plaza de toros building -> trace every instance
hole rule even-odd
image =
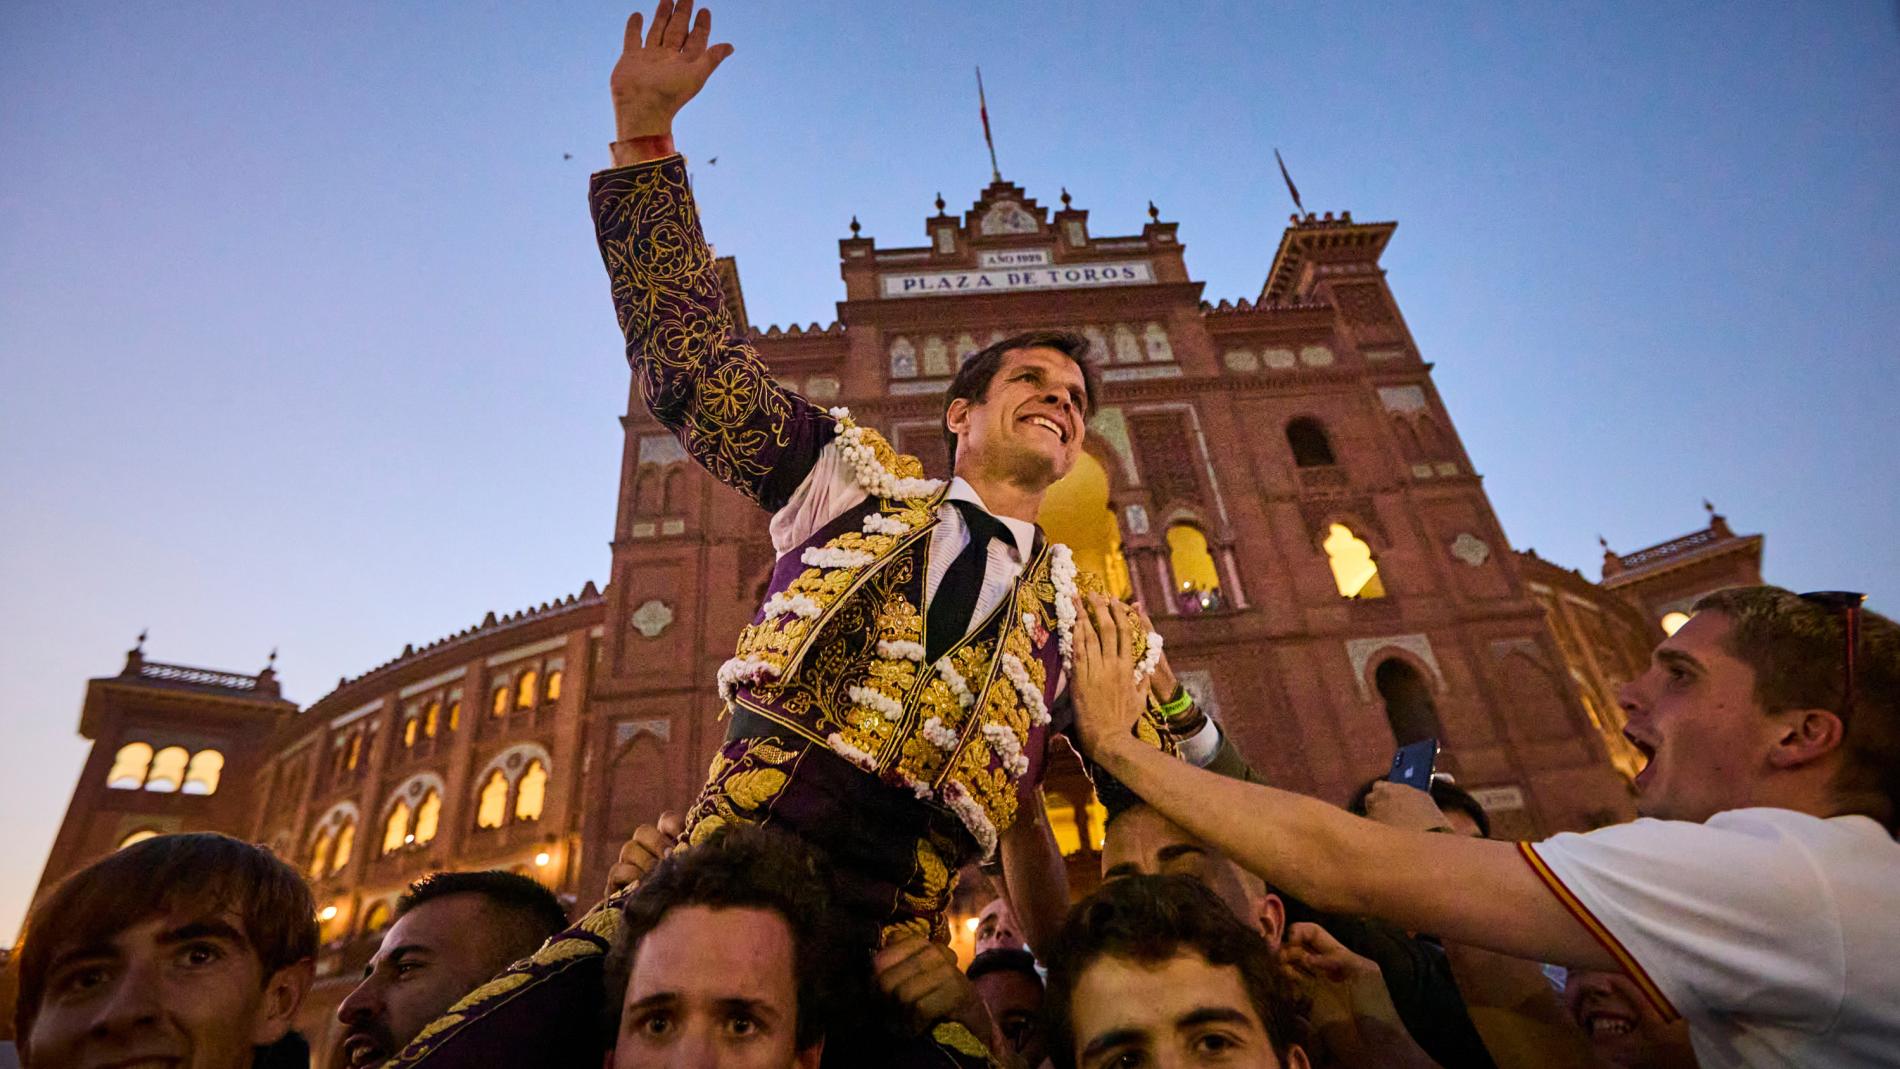
[[[999,178],[965,212],[924,219],[924,245],[883,248],[854,225],[838,246],[844,294],[829,325],[752,330],[754,343],[782,378],[822,404],[840,404],[945,475],[939,398],[961,355],[1027,327],[1073,327],[1093,340],[1105,385],[1082,464],[1048,496],[1043,526],[1154,618],[1179,675],[1274,784],[1337,801],[1387,767],[1396,744],[1435,734],[1445,747],[1441,764],[1490,806],[1502,837],[1600,825],[1629,816],[1634,757],[1622,740],[1613,687],[1641,669],[1665,617],[1710,588],[1759,580],[1760,537],[1735,537],[1717,516],[1708,530],[1628,556],[1607,555],[1601,584],[1510,547],[1379,264],[1397,224],[1315,214],[1292,219],[1253,299],[1208,301],[1190,274],[1176,227],[1154,211],[1137,232],[1102,236],[1065,192],[1052,210]],[[90,681],[78,728],[94,744],[46,866],[41,889],[102,854],[147,834],[208,828],[266,843],[310,875],[326,940],[313,1024],[354,980],[406,883],[435,868],[508,868],[533,875],[583,906],[597,895],[620,844],[639,824],[691,800],[723,729],[713,675],[756,608],[773,559],[763,513],[699,472],[630,389],[608,581],[401,652],[303,707],[283,698],[271,670],[249,675],[156,663],[134,649],[120,674]],[[1079,890],[1092,885],[1103,815],[1073,760],[1057,766],[1046,801]],[[736,322],[747,323],[736,263],[720,261]]]

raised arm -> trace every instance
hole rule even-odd
[[[683,159],[673,150],[673,118],[733,49],[729,44],[709,45],[710,13],[702,9],[694,21],[691,0],[661,0],[648,30],[637,12],[628,20],[624,50],[610,78],[618,136],[612,147],[614,167],[593,176],[589,201],[629,361],[649,410],[712,475],[769,509],[778,509],[809,473],[824,445],[835,436],[835,422],[827,413],[775,381],[724,305],[714,257],[705,242]]]

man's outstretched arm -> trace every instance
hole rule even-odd
[[[1079,609],[1074,641],[1076,665],[1072,686],[1079,732],[1087,754],[1175,823],[1220,849],[1243,867],[1317,908],[1336,913],[1369,914],[1406,927],[1518,957],[1596,969],[1618,969],[1620,963],[1554,895],[1513,844],[1398,830],[1351,814],[1314,798],[1214,775],[1131,739],[1127,729],[1143,708],[1132,680],[1133,642],[1128,626],[1098,598]]]
[[[729,44],[710,45],[710,13],[702,9],[694,21],[691,0],[661,0],[649,29],[637,12],[628,21],[624,49],[611,78],[617,137],[612,146],[614,168],[594,175],[589,198],[628,356],[647,408],[711,474],[769,509],[779,508],[809,473],[824,445],[835,436],[835,420],[774,380],[724,305],[714,258],[703,236],[683,159],[673,151],[673,118],[733,50]]]

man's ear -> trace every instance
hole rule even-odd
[[[946,427],[960,437],[967,431],[969,423],[969,414],[972,404],[971,399],[959,397],[951,401],[946,410],[944,420]]]
[[[822,1036],[808,1048],[797,1051],[795,1055],[795,1064],[801,1069],[818,1069],[822,1059],[824,1044],[824,1040]]]
[[[1310,1062],[1302,1047],[1296,1044],[1289,1046],[1286,1059],[1286,1069],[1310,1069]]]
[[[1844,740],[1845,728],[1840,716],[1829,709],[1791,709],[1778,717],[1778,733],[1768,757],[1770,766],[1781,770],[1795,769],[1821,759],[1839,749]]]
[[[298,1010],[312,986],[314,977],[314,962],[309,958],[279,970],[268,978],[264,987],[263,999],[252,1039],[253,1046],[267,1046],[280,1040],[291,1030]]]
[[[1278,895],[1269,892],[1260,896],[1256,901],[1256,915],[1261,923],[1264,937],[1276,953],[1282,945],[1286,924],[1286,911],[1284,902]]]

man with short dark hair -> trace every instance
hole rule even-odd
[[[355,1069],[380,1064],[398,1052],[428,1024],[449,1010],[457,1001],[518,959],[526,958],[567,924],[564,909],[551,891],[529,877],[503,871],[437,872],[414,882],[396,902],[395,917],[357,987],[338,1005],[337,1018],[346,1027],[331,1064]]]
[[[1120,739],[1141,705],[1129,678],[1133,638],[1105,606],[1094,606],[1076,640],[1078,723],[1091,756],[1169,815],[1266,877],[1322,908],[1374,915],[1457,942],[1565,967],[1626,972],[1665,1023],[1683,1017],[1702,1066],[1888,1065],[1900,1043],[1900,926],[1893,922],[1894,887],[1900,886],[1900,846],[1892,835],[1900,809],[1900,625],[1862,609],[1862,595],[1752,587],[1723,591],[1700,600],[1696,614],[1655,649],[1648,672],[1621,689],[1627,735],[1650,759],[1635,781],[1644,820],[1520,845],[1382,827],[1302,796],[1213,777],[1176,760],[1155,760]]]
[[[263,848],[217,834],[161,835],[123,848],[68,877],[32,912],[22,940],[15,1032],[26,1069],[145,1064],[188,1065],[201,1069],[250,1069],[261,1051],[284,1042],[312,979],[317,937],[314,902],[302,876]]]
[[[1217,1064],[1238,1069],[1305,1068],[1309,1062],[1301,1044],[1300,1004],[1280,969],[1275,953],[1258,931],[1244,924],[1202,884],[1190,877],[1134,875],[1110,881],[1072,911],[1051,957],[1047,999],[1053,1059],[1058,1069],[1120,1065],[1176,1065]]]
[[[642,880],[625,904],[625,921],[607,964],[608,1069],[686,1066],[713,1069],[815,1069],[826,1048],[826,1030],[839,988],[830,876],[815,853],[794,838],[765,828],[737,825],[719,829],[699,845],[673,852]]]
[[[1016,1055],[1028,1069],[1037,1069],[1048,1055],[1047,1035],[1043,1025],[1044,982],[1031,953],[1019,947],[999,947],[977,953],[965,973],[986,1007],[1005,1048]]]

